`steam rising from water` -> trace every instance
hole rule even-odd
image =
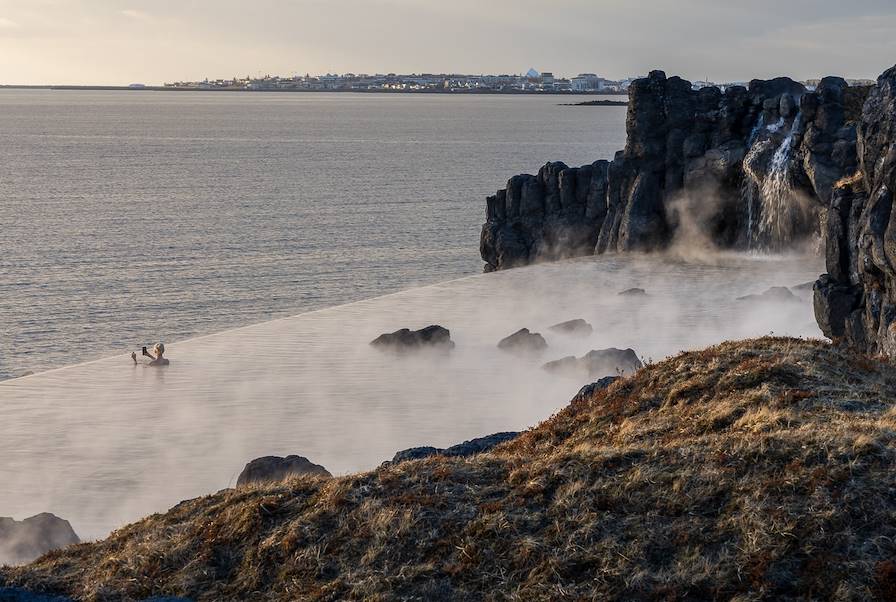
[[[821,270],[819,258],[722,256],[711,262],[691,263],[669,257],[604,256],[482,275],[168,345],[169,369],[134,367],[126,355],[0,383],[0,399],[6,420],[0,426],[0,514],[21,518],[46,510],[68,519],[82,538],[94,538],[144,515],[163,510],[181,500],[232,486],[245,462],[262,455],[300,453],[337,474],[373,468],[400,449],[418,445],[446,446],[480,435],[532,426],[562,408],[585,382],[541,371],[541,363],[606,347],[634,348],[643,358],[657,360],[684,349],[698,348],[726,339],[769,334],[819,336],[806,290],[795,302],[773,304],[735,300],[775,285],[792,286],[814,279]],[[372,349],[367,343],[381,332],[430,324],[448,326],[458,347],[450,353],[399,358]],[[498,351],[497,341],[524,326],[545,335],[550,349],[541,358],[525,358]],[[547,332],[547,326],[573,318],[585,318],[596,328],[589,338],[566,337]],[[620,297],[617,293],[632,286],[647,289],[646,298]]]

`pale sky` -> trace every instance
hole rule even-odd
[[[159,84],[169,81],[267,74],[417,72],[520,73],[531,67],[565,76],[589,71],[613,79],[642,74],[655,67],[691,79],[726,81],[785,75],[803,79],[832,74],[848,77],[874,77],[896,62],[896,0],[456,0],[0,0],[0,84]]]

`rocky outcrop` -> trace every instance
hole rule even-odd
[[[284,457],[270,456],[254,459],[248,463],[238,477],[237,487],[263,483],[276,483],[293,476],[308,475],[327,477],[333,476],[324,467],[311,462],[305,457],[294,455]]]
[[[861,118],[855,126],[857,133],[857,158],[854,172],[832,183],[830,209],[827,216],[826,273],[816,283],[814,289],[815,314],[819,325],[827,337],[867,352],[896,357],[896,231],[896,222],[893,218],[893,196],[896,189],[896,66],[881,75],[862,106]],[[846,90],[841,96],[842,112],[847,118],[858,102]],[[831,157],[849,156],[852,150],[834,143]],[[833,172],[827,179],[832,179],[838,174]]]
[[[373,346],[398,352],[414,350],[424,348],[431,348],[452,349],[454,345],[450,338],[450,330],[438,325],[432,325],[416,331],[412,331],[406,328],[390,333],[382,334],[370,343]]]
[[[577,378],[595,378],[623,374],[631,374],[644,366],[633,349],[622,350],[614,348],[600,350],[593,350],[580,358],[569,356],[544,364],[543,369],[547,371]]]
[[[809,92],[803,85],[788,78],[753,81],[746,87],[692,89],[690,82],[655,71],[646,78],[635,81],[630,87],[626,146],[611,162],[599,161],[579,168],[548,162],[536,175],[514,176],[503,190],[487,199],[486,222],[482,227],[480,250],[488,271],[595,253],[660,250],[675,240],[730,249],[762,248],[779,249],[800,245],[820,234],[821,219],[832,200],[835,181],[856,168],[856,130],[852,120],[868,89],[849,87],[841,78],[825,78],[817,90]]]
[[[392,464],[434,456],[461,457],[467,457],[488,451],[500,444],[516,438],[519,434],[518,432],[503,432],[473,439],[444,449],[427,446],[407,449],[397,452],[391,461]]]
[[[535,353],[544,351],[547,347],[547,343],[541,334],[537,333],[531,333],[527,328],[523,328],[501,340],[497,345],[499,349],[520,353]]]
[[[20,521],[7,517],[0,517],[0,564],[17,564],[29,562],[52,550],[81,542],[69,522],[49,513],[42,513]]]
[[[621,378],[618,376],[607,376],[587,385],[583,386],[573,399],[571,401],[573,404],[591,399],[596,392],[607,388]]]

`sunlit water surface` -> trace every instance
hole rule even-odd
[[[727,256],[710,263],[689,263],[656,257],[597,257],[470,277],[176,343],[169,346],[170,366],[164,370],[135,365],[124,355],[0,383],[0,484],[0,513],[21,518],[46,510],[69,519],[80,536],[92,539],[146,514],[164,510],[181,500],[232,486],[245,462],[260,455],[301,454],[339,474],[373,468],[400,449],[420,445],[447,446],[475,436],[532,426],[564,406],[585,382],[545,373],[539,366],[546,361],[605,347],[633,347],[643,358],[657,360],[683,349],[700,347],[725,339],[776,333],[819,337],[806,291],[798,301],[774,305],[735,300],[773,285],[794,286],[814,279],[822,268],[818,259]],[[457,345],[451,354],[399,358],[373,349],[367,343],[381,332],[430,324],[448,326]],[[541,358],[519,358],[496,349],[498,340],[523,326],[545,334],[550,348]],[[596,329],[587,340],[553,335],[545,327],[570,318],[586,318]],[[644,298],[622,297],[616,293],[633,286],[648,290]]]

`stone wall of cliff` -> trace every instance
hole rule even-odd
[[[896,222],[893,218],[893,195],[896,190],[896,66],[881,75],[865,101],[857,127],[857,168],[832,185],[830,209],[826,226],[826,273],[815,284],[815,314],[819,324],[826,336],[870,353],[896,356]],[[844,103],[847,114],[857,104],[848,97]],[[844,150],[834,148],[834,154]]]
[[[837,181],[854,170],[857,163],[855,119],[868,89],[850,88],[841,78],[826,78],[813,93],[791,79],[754,80],[748,87],[706,88],[695,91],[688,81],[656,71],[631,85],[626,126],[627,144],[613,159],[575,168],[558,162],[546,164],[537,175],[518,175],[487,201],[487,219],[482,230],[480,248],[488,271],[595,253],[662,250],[683,235],[698,238],[700,243],[727,249],[781,249],[796,246],[818,236]]]

